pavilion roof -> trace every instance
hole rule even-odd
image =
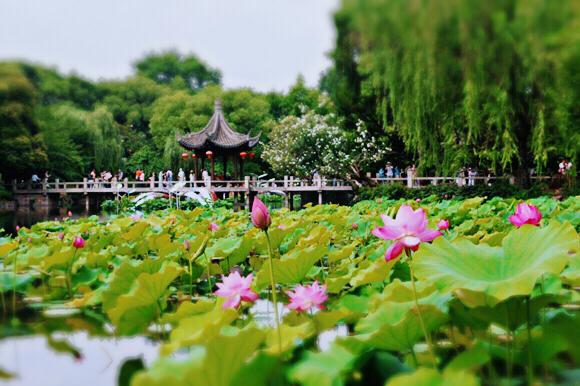
[[[254,137],[250,137],[250,135],[238,133],[229,126],[225,119],[221,109],[221,104],[220,100],[216,100],[214,114],[204,129],[198,132],[193,132],[183,136],[177,134],[178,143],[183,147],[190,150],[199,149],[205,149],[220,148],[224,149],[245,148],[252,148],[258,144],[261,133]]]

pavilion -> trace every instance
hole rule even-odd
[[[232,129],[225,120],[221,107],[221,100],[215,100],[215,109],[212,117],[204,129],[198,132],[191,132],[184,136],[177,134],[178,143],[184,148],[193,152],[192,157],[194,159],[195,175],[197,180],[198,174],[204,168],[206,158],[211,159],[211,178],[215,181],[214,165],[214,161],[217,157],[221,157],[224,171],[224,180],[227,168],[227,161],[229,157],[233,157],[234,171],[234,180],[243,177],[243,160],[247,156],[253,157],[253,153],[247,153],[259,143],[260,133],[256,136],[251,138],[249,134],[241,134]],[[198,160],[201,159],[201,169],[198,169]]]

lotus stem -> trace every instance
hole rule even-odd
[[[512,382],[512,365],[510,353],[510,336],[511,334],[509,318],[509,312],[506,307],[506,332],[507,336],[506,343],[506,362],[508,381],[508,386],[511,386]],[[515,346],[514,349],[515,351]]]
[[[192,268],[192,264],[191,257],[187,260],[189,260],[189,265],[190,283],[190,301],[192,301],[192,285],[193,281]]]
[[[273,264],[271,244],[268,233],[267,229],[266,227],[265,233],[268,245],[268,254],[269,260],[270,276],[272,291],[272,298],[274,307],[276,326],[278,333],[278,339],[279,353],[281,354],[282,350],[281,341],[281,333],[279,321],[278,316],[276,288],[276,285],[273,272]]]
[[[437,371],[437,366],[436,361],[431,342],[430,337],[427,332],[423,319],[418,300],[417,294],[414,277],[412,265],[412,259],[409,252],[409,261],[410,273],[413,291],[414,299],[421,327],[423,331],[427,344],[429,353],[432,361],[433,366]]]
[[[16,275],[16,266],[17,262],[18,248],[15,253],[13,264],[13,318],[15,318],[16,306],[16,282],[17,284]]]
[[[530,318],[530,300],[532,296],[528,295],[526,301],[527,326],[528,344],[528,384],[533,386],[534,382],[534,372],[532,352],[532,338]]]
[[[211,262],[204,250],[204,254],[206,257],[207,262],[206,266],[208,279],[208,286],[210,294],[210,296],[213,300],[213,295],[211,281],[210,266]]]

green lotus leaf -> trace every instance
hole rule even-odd
[[[165,313],[161,319],[161,323],[176,323],[183,319],[187,317],[196,315],[200,314],[204,314],[213,310],[216,302],[204,299],[202,299],[194,303],[188,302],[182,302],[175,313]]]
[[[283,353],[293,348],[297,341],[298,340],[304,340],[315,334],[316,332],[311,322],[307,322],[295,326],[291,326],[286,324],[280,324],[281,345],[281,349],[278,344],[278,330],[269,330],[266,341],[267,346],[263,351],[266,353],[274,355],[279,353]]]
[[[297,245],[299,248],[301,247],[326,244],[331,237],[333,233],[328,232],[328,228],[324,226],[316,225],[310,232],[308,236],[300,239]]]
[[[0,272],[0,292],[7,293],[7,292],[12,292],[15,288],[17,292],[25,293],[30,286],[34,280],[34,278],[31,274],[16,275],[16,282],[15,284],[14,276],[12,272]]]
[[[373,294],[369,300],[368,306],[370,310],[374,310],[380,306],[384,302],[396,302],[398,303],[414,301],[414,296],[411,282],[403,282],[397,278],[387,285],[381,294]],[[426,281],[420,281],[415,283],[418,298],[420,299],[428,296],[437,290],[434,283]]]
[[[489,349],[479,342],[469,349],[456,356],[446,367],[446,372],[456,372],[464,370],[471,372],[476,372],[491,359]]]
[[[519,296],[513,296],[499,303],[492,307],[486,306],[479,306],[472,309],[471,314],[476,317],[487,323],[493,323],[513,331],[526,323],[527,319],[527,301],[525,297]],[[549,294],[543,294],[530,299],[529,309],[532,317],[538,314],[542,309],[550,304],[563,304],[570,300],[567,296]]]
[[[78,249],[73,247],[68,247],[56,252],[44,259],[44,270],[49,271],[52,269],[65,269],[69,265],[73,263],[73,258],[79,258],[80,253],[78,253]]]
[[[276,370],[280,371],[281,367],[279,364],[279,360],[277,355],[270,355],[263,351],[260,351],[256,357],[239,369],[239,370],[232,378],[230,385],[233,386],[246,386],[267,385],[271,384],[271,381],[274,377]]]
[[[424,334],[420,322],[414,302],[399,303],[389,302],[381,305],[375,312],[360,320],[355,329],[359,333],[358,338],[370,346],[386,350],[408,350],[414,346]],[[443,297],[436,292],[431,295],[419,301],[423,319],[427,332],[433,331],[448,321],[445,307],[440,303],[445,303],[448,297]]]
[[[567,284],[572,286],[576,286],[580,285],[580,255],[577,255],[569,259],[569,263],[567,268],[561,273],[560,278],[564,284]]]
[[[153,234],[149,237],[148,242],[149,249],[156,251],[160,250],[164,247],[171,243],[171,237],[172,236],[167,233],[165,233],[160,235],[154,234]]]
[[[334,343],[328,350],[320,353],[314,353],[310,351],[306,351],[303,358],[292,367],[287,373],[290,380],[301,385],[308,386],[335,386],[344,384],[344,376],[354,370],[360,358],[354,355],[345,348]]]
[[[229,386],[235,375],[249,358],[265,340],[266,333],[250,323],[250,325],[240,331],[236,329],[228,335],[221,334],[210,338],[205,345],[205,350],[196,348],[187,360],[179,361],[168,358],[162,358],[153,363],[150,369],[145,372],[137,373],[132,380],[132,386],[168,386],[194,385],[217,386]]]
[[[10,252],[18,247],[18,243],[15,239],[14,241],[6,242],[0,245],[0,257],[4,257],[5,256]]]
[[[442,374],[435,369],[421,368],[411,375],[404,374],[393,377],[385,386],[447,386],[451,385],[472,386],[479,386],[479,383],[476,377],[472,373],[465,371],[446,371]]]
[[[107,311],[115,307],[118,297],[129,292],[138,276],[142,273],[147,273],[152,274],[158,272],[161,268],[163,264],[163,261],[155,259],[147,259],[138,264],[134,264],[127,262],[123,262],[115,272],[114,276],[109,285],[109,288],[103,292],[103,310]]]
[[[552,221],[548,226],[542,229],[529,225],[525,225],[511,232],[503,241],[503,248],[491,247],[486,244],[474,245],[465,240],[456,240],[451,243],[441,236],[431,244],[424,243],[414,255],[414,272],[418,278],[430,279],[437,285],[438,289],[444,293],[463,289],[482,292],[500,301],[516,295],[530,295],[537,279],[545,273],[560,273],[570,257],[578,252],[578,234],[569,223],[562,224]]]
[[[131,335],[141,332],[148,327],[150,322],[160,317],[162,311],[159,301],[161,297],[165,295],[168,286],[181,272],[182,270],[168,264],[159,272],[153,274],[145,273],[141,273],[137,278],[132,290],[127,294],[119,296],[116,302],[116,307],[108,311],[108,314],[119,335]]]
[[[354,249],[358,243],[356,242],[351,244],[340,249],[333,250],[333,251],[329,253],[328,258],[328,263],[330,264],[334,263],[351,256],[354,250]]]
[[[162,346],[161,351],[162,355],[167,355],[180,348],[203,344],[210,338],[219,334],[221,328],[228,325],[238,318],[239,314],[236,310],[229,308],[222,311],[222,305],[225,300],[220,298],[215,304],[211,311],[186,317],[180,320],[178,327],[171,332],[169,343]]]
[[[123,237],[127,241],[136,239],[137,238],[142,235],[146,228],[150,225],[146,222],[141,221],[134,224],[127,233],[124,234]]]
[[[353,275],[350,281],[350,286],[355,287],[366,284],[380,283],[388,279],[390,271],[395,264],[400,258],[397,258],[386,262],[384,258],[379,258],[372,262],[366,267],[359,268]]]
[[[306,276],[311,267],[319,260],[328,253],[328,247],[325,245],[318,245],[295,250],[288,255],[284,255],[281,259],[273,259],[274,280],[279,284],[291,284],[301,282]],[[260,290],[266,287],[270,284],[270,275],[269,264],[264,264],[258,273],[256,279],[256,287]]]
[[[486,235],[479,240],[480,243],[485,243],[491,246],[501,246],[502,244],[503,239],[507,236],[508,232],[495,232],[490,234]]]

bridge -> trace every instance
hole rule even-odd
[[[74,194],[80,194],[84,195],[87,210],[90,202],[90,196],[101,194],[113,196],[117,199],[122,195],[152,192],[163,193],[182,194],[193,189],[207,188],[223,198],[233,195],[236,204],[240,201],[249,207],[252,197],[258,194],[271,192],[285,197],[285,207],[292,208],[294,195],[309,192],[318,194],[318,203],[323,204],[323,192],[348,192],[354,190],[348,181],[322,178],[308,180],[286,176],[281,180],[271,179],[265,180],[247,176],[242,180],[182,181],[173,181],[169,182],[161,181],[129,181],[127,178],[119,182],[114,178],[109,182],[98,179],[94,181],[85,179],[79,182],[48,181],[44,180],[38,183],[12,181],[12,184],[5,184],[5,188],[12,191],[19,205],[30,205],[30,199],[34,200],[37,205],[50,205],[51,199]],[[465,178],[453,177],[377,178],[373,179],[379,184],[390,184],[399,183],[410,188],[418,188],[429,185],[454,184],[461,186],[468,185],[471,179],[473,184],[487,184],[492,180],[506,179],[514,183],[513,177],[469,177]],[[542,180],[550,179],[549,175],[531,178]],[[369,172],[366,176],[371,177]]]

